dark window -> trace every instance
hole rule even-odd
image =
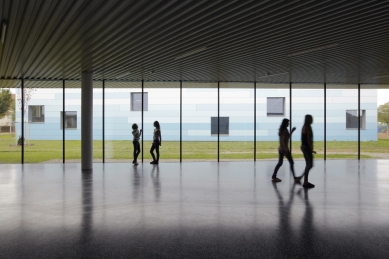
[[[77,111],[65,111],[65,129],[77,129]],[[63,113],[61,110],[61,119],[60,126],[61,124],[61,129],[63,129]]]
[[[346,110],[346,129],[358,129],[358,110]],[[366,127],[366,112],[365,110],[361,110],[360,122],[361,128],[361,129],[365,129]]]
[[[134,111],[141,111],[142,104],[142,94],[141,92],[139,93],[131,93],[131,110]],[[143,109],[144,111],[148,111],[148,94],[146,91],[143,96],[144,96],[143,103]]]
[[[28,117],[29,123],[44,123],[45,119],[44,112],[44,106],[32,105],[31,104],[28,108]]]
[[[284,106],[285,102],[285,98],[283,97],[268,97],[267,100],[267,115],[284,115],[285,111]]]
[[[229,134],[229,117],[219,117],[220,121],[219,133],[222,134]],[[218,134],[218,117],[211,117],[211,135]]]

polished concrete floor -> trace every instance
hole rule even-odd
[[[157,166],[146,164],[135,167],[129,164],[95,164],[93,173],[81,172],[80,164],[64,164],[0,165],[0,258],[9,258],[226,258],[389,258],[389,160],[316,161],[309,180],[317,186],[307,191],[293,183],[286,162],[279,172],[282,182],[273,185],[270,179],[276,161],[240,162],[220,162],[162,163]],[[304,166],[303,161],[296,161],[296,172],[302,172]]]

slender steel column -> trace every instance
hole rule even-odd
[[[358,160],[360,160],[360,137],[361,121],[361,117],[360,100],[360,84],[358,84]]]
[[[63,142],[62,140],[63,148],[63,163],[65,163],[65,80],[63,80],[63,97],[62,114],[62,132]]]
[[[102,83],[102,159],[103,161],[101,162],[105,163],[105,80],[103,80]]]
[[[180,164],[182,161],[182,80],[180,80]]]
[[[144,147],[144,137],[143,139],[144,133],[144,80],[141,81],[142,92],[141,113],[141,127],[143,132],[142,132],[141,137],[141,141],[142,149],[141,147],[142,159],[142,164],[144,161],[144,151],[143,153]]]
[[[327,98],[326,92],[327,88],[326,90],[326,83],[324,83],[324,160],[326,160],[326,96]]]
[[[21,151],[22,149],[21,159],[21,163],[24,164],[24,144],[25,140],[24,131],[24,115],[25,117],[24,110],[24,80],[22,77],[21,82],[21,116],[22,116],[21,125],[22,135],[21,133],[22,139],[22,144]]]
[[[294,128],[293,127],[292,120],[292,84],[290,80],[289,87],[289,97],[290,103],[289,107],[290,109],[290,116],[289,114],[290,120],[289,118],[290,122],[290,129]],[[292,137],[290,137],[290,153],[292,153]]]
[[[81,158],[82,170],[93,170],[93,72],[82,72],[81,77]]]
[[[254,82],[254,161],[256,161],[256,86],[257,82]]]
[[[218,155],[217,153],[218,157],[217,155],[218,159],[218,163],[220,160],[220,83],[218,80],[218,139],[217,137],[218,141]]]

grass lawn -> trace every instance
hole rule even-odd
[[[25,146],[25,163],[54,162],[62,162],[62,141],[32,140],[30,142],[31,146]],[[217,160],[217,142],[182,142],[183,154],[183,160]],[[248,160],[253,159],[254,146],[254,142],[220,142],[220,159],[225,160]],[[357,158],[358,142],[331,141],[327,143],[327,159],[353,159]],[[0,137],[0,163],[21,163],[21,147],[15,145],[16,141],[11,134],[2,134]],[[132,160],[132,152],[133,150],[132,141],[106,141],[105,146],[105,157],[107,162],[114,160]],[[389,139],[380,139],[376,141],[361,142],[361,158],[373,158],[377,157],[382,158],[382,155],[389,157]],[[161,160],[179,161],[180,142],[164,141],[160,149],[161,153]],[[276,159],[278,156],[277,150],[278,142],[257,142],[257,159]],[[77,140],[67,140],[65,144],[66,151],[65,156],[66,160],[73,162],[79,162],[81,155],[81,141]],[[94,141],[94,157],[95,161],[102,160],[102,141]],[[300,142],[292,142],[293,158],[302,160],[303,156],[300,149]],[[324,144],[322,140],[314,143],[315,149],[318,153],[314,158],[323,159]],[[144,141],[144,158],[151,161],[151,156],[149,150],[151,145],[151,141]]]

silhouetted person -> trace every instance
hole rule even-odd
[[[300,177],[304,176],[304,180],[303,185],[304,188],[312,188],[316,186],[308,182],[308,177],[310,169],[313,167],[313,153],[316,154],[316,153],[313,149],[313,134],[312,130],[311,125],[313,122],[313,118],[311,115],[307,114],[305,117],[304,125],[303,125],[301,137],[301,143],[302,141],[301,149],[304,155],[305,160],[306,164],[305,170],[302,176]]]
[[[161,132],[160,125],[158,121],[156,121],[152,124],[155,128],[153,134],[153,142],[151,147],[150,152],[153,158],[153,161],[149,163],[152,164],[158,164],[159,162],[160,154],[159,150],[159,146],[161,146],[162,139],[161,138]],[[155,149],[156,151],[157,159],[155,156],[153,152]]]
[[[272,181],[275,182],[281,182],[281,179],[277,178],[277,173],[279,169],[282,165],[284,156],[287,158],[290,164],[290,168],[292,172],[294,178],[298,183],[301,178],[302,177],[297,177],[295,176],[294,167],[294,163],[289,147],[289,140],[291,136],[291,135],[296,129],[294,126],[289,134],[288,128],[289,124],[289,119],[284,118],[281,124],[278,132],[280,145],[278,150],[279,154],[279,160],[274,170],[274,172],[272,176]]]
[[[132,163],[135,165],[138,165],[137,159],[139,154],[140,154],[140,142],[139,144],[140,137],[142,133],[142,128],[139,132],[138,127],[138,126],[135,122],[132,126],[133,132],[132,130],[133,138],[133,144],[134,148],[133,155],[134,159]]]

